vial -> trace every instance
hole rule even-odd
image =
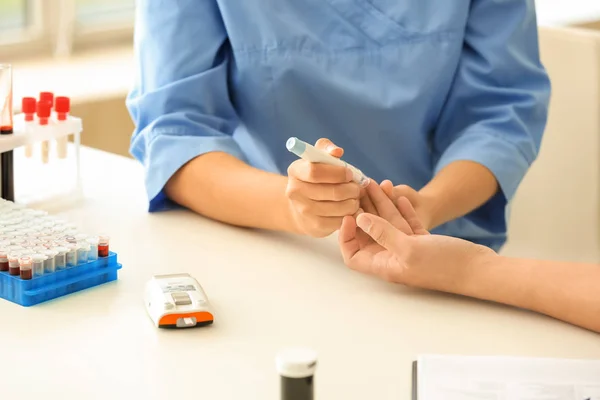
[[[33,276],[35,277],[42,276],[44,273],[44,261],[45,261],[47,257],[45,255],[41,254],[35,254],[32,256],[33,272]]]
[[[0,250],[0,272],[5,272],[9,271],[9,266],[8,255],[6,251],[7,250]]]
[[[54,250],[58,253],[55,257],[55,265],[57,270],[61,270],[66,268],[66,257],[68,250],[66,247],[59,246],[61,247],[55,247]]]
[[[42,253],[47,257],[44,263],[44,272],[47,273],[54,273],[56,269],[55,261],[55,257],[57,254],[57,252],[52,250],[47,250]]]
[[[73,236],[68,235],[70,236],[66,236],[65,235],[64,240],[70,243],[76,243],[76,238]]]
[[[276,359],[276,365],[280,378],[280,400],[314,400],[314,375],[317,363],[317,355],[315,351],[307,348],[291,348],[283,350],[279,353]]]
[[[19,260],[20,253],[15,252],[13,253],[8,255],[9,269],[9,274],[13,276],[17,276],[20,275],[20,271]]]
[[[68,251],[66,255],[66,260],[67,268],[71,268],[76,266],[77,264],[77,246],[71,243],[70,243],[66,246],[68,250]]]
[[[108,257],[109,253],[109,237],[105,235],[101,235],[98,239],[99,239],[98,248],[98,257]]]
[[[23,280],[31,280],[32,278],[32,258],[27,256],[26,256],[19,258],[20,274],[20,278]]]
[[[90,247],[90,250],[88,254],[88,260],[91,261],[96,261],[98,258],[98,249],[99,239],[96,237],[91,237],[87,239],[87,241]]]
[[[82,264],[87,263],[88,259],[88,253],[90,249],[90,245],[87,243],[81,243],[78,245],[77,254],[77,260],[79,264]]]

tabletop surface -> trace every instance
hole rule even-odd
[[[600,341],[598,335],[538,314],[464,298],[401,287],[353,272],[343,265],[334,237],[318,240],[226,226],[183,210],[147,214],[141,167],[134,160],[83,148],[84,200],[66,209],[48,210],[79,225],[86,232],[109,232],[112,246],[123,265],[118,281],[26,309],[1,300],[0,358],[1,398],[25,400],[52,399],[278,399],[279,380],[273,359],[280,348],[296,345],[313,347],[319,354],[315,395],[320,399],[407,399],[411,388],[411,362],[422,353],[477,355],[504,355],[600,359]],[[159,330],[152,325],[143,305],[143,286],[153,274],[187,272],[196,277],[204,288],[215,310],[215,323],[211,327],[183,330]]]

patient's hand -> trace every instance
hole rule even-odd
[[[339,244],[346,265],[357,271],[378,276],[388,281],[435,290],[454,291],[459,284],[465,284],[470,268],[495,260],[496,253],[486,247],[477,245],[467,241],[447,236],[431,235],[423,226],[410,202],[406,197],[402,197],[397,201],[397,209],[386,195],[379,205],[379,216],[367,213],[361,213],[356,218],[344,217],[339,236]],[[377,195],[377,190],[369,187],[369,193]]]

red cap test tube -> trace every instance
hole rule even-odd
[[[23,97],[22,100],[22,112],[24,113],[25,117],[25,121],[32,121],[34,120],[34,116],[36,112],[36,99],[32,97]]]
[[[47,102],[41,100],[37,102],[37,105],[36,110],[40,125],[47,125],[48,123],[48,118],[50,117],[51,111],[51,105]]]
[[[55,98],[55,103],[54,107],[57,114],[57,119],[63,121],[67,119],[67,116],[70,111],[70,98],[68,97],[60,96]]]
[[[42,102],[47,102],[50,104],[50,108],[51,110],[54,106],[54,94],[51,92],[40,92],[39,97],[39,101]]]

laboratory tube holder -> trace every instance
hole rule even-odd
[[[0,135],[0,153],[8,152],[24,146],[33,146],[34,144],[47,142],[53,140],[67,142],[70,135],[73,135],[75,162],[75,181],[73,187],[65,192],[54,195],[40,200],[36,199],[25,203],[30,207],[43,207],[50,204],[67,200],[71,201],[81,199],[83,194],[82,186],[80,156],[80,152],[82,125],[82,119],[69,115],[67,115],[65,120],[57,120],[55,111],[45,126],[40,124],[36,121],[27,121],[24,113],[15,114],[13,117],[14,130],[12,134]],[[11,186],[14,186],[14,176],[11,174],[6,178],[12,180]],[[16,199],[5,199],[13,201]]]
[[[13,276],[6,272],[0,272],[0,298],[7,300],[25,307],[31,306],[109,282],[117,280],[118,276],[118,270],[123,267],[117,260],[117,254],[110,251],[108,257],[100,257],[96,260],[80,264],[37,277],[25,281],[18,276]]]

